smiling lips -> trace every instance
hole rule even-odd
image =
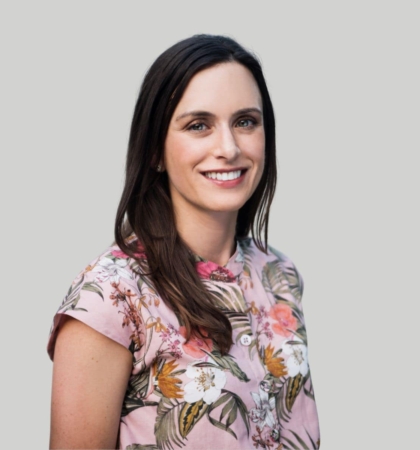
[[[241,170],[234,170],[236,171],[224,172],[205,172],[204,175],[208,178],[220,180],[224,181],[229,180],[231,180],[239,178],[241,174]]]
[[[233,187],[237,185],[242,182],[245,173],[248,169],[236,169],[238,170],[224,171],[214,171],[202,172],[202,175],[210,181],[220,186]]]

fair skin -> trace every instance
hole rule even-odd
[[[79,321],[70,317],[66,317],[58,335],[54,355],[51,416],[50,449],[115,449],[116,445],[122,404],[126,388],[132,368],[132,355],[126,348]]]
[[[177,229],[181,236],[193,251],[207,259],[224,266],[234,251],[235,225],[238,211],[250,197],[259,183],[263,171],[265,141],[260,93],[251,73],[238,63],[224,63],[199,72],[191,80],[171,119],[165,144],[163,167],[168,173]],[[52,393],[50,449],[108,449],[116,447],[122,403],[132,368],[132,356],[128,349],[99,333],[76,319],[65,317],[58,336],[55,348]],[[205,174],[209,171],[231,173],[228,180],[209,179]]]

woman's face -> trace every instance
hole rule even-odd
[[[163,165],[168,174],[171,197],[175,211],[189,212],[198,211],[210,213],[229,212],[236,213],[253,194],[261,178],[264,166],[265,148],[265,136],[263,124],[261,95],[251,72],[243,66],[234,62],[217,65],[199,72],[192,78],[175,110],[170,123],[165,143]]]

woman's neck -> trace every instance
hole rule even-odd
[[[180,236],[192,251],[199,256],[222,266],[226,264],[235,251],[235,233],[236,227],[237,211],[231,212],[211,212],[192,210],[189,208],[175,209],[175,215],[176,227]]]

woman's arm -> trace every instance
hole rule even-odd
[[[132,356],[128,349],[77,320],[65,315],[57,338],[54,356],[52,394],[50,449],[116,449],[123,399],[132,368]]]

